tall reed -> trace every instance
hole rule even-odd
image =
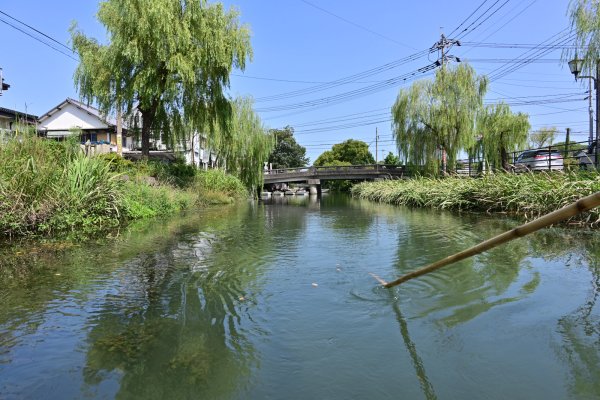
[[[510,213],[526,219],[532,219],[560,208],[584,196],[600,191],[600,176],[596,174],[563,173],[525,173],[523,174],[493,174],[480,178],[426,178],[422,177],[408,180],[393,180],[361,183],[352,188],[351,193],[355,197],[376,201],[413,207],[427,207],[452,210],[497,213]],[[600,224],[600,210],[595,209],[569,222],[578,222],[596,226]]]

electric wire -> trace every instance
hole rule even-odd
[[[403,43],[394,39],[379,33],[371,29],[356,23],[352,21],[338,15],[306,0],[299,0],[302,2],[322,12],[334,17],[347,23],[358,28],[384,39],[404,47],[415,49],[415,48],[405,43]]]
[[[331,105],[380,91],[387,89],[400,83],[404,83],[437,67],[437,63],[433,63],[413,71],[389,79],[383,82],[358,89],[322,98],[295,103],[269,107],[256,108],[256,112],[268,112],[292,110],[306,108],[312,108],[323,105]]]
[[[75,61],[79,61],[80,60],[56,47],[38,37],[11,23],[1,18],[0,17],[0,22],[1,22],[28,36],[39,42],[56,51],[57,52],[62,54],[66,56]]]
[[[49,39],[64,48],[69,51],[73,50],[68,46],[59,41],[52,37],[44,33],[30,25],[16,18],[1,10],[0,9],[0,14],[1,14],[23,25],[41,35]]]
[[[413,61],[415,61],[429,53],[429,50],[423,50],[405,57],[376,67],[368,70],[364,71],[342,78],[307,88],[292,91],[268,96],[259,97],[255,99],[256,103],[276,101],[277,100],[288,99],[292,97],[302,96],[326,90],[346,84],[355,82],[358,80],[382,73]],[[380,81],[376,83],[386,82],[384,81]]]
[[[451,36],[459,29],[476,13],[488,0],[484,0],[466,19],[461,22],[461,24],[451,32],[450,32],[449,36]]]

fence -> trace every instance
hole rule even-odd
[[[529,171],[564,171],[587,170],[595,170],[595,146],[590,146],[588,141],[576,142],[564,143],[537,148],[517,151],[508,153],[509,172],[513,172],[517,173]],[[448,172],[466,176],[475,176],[489,171],[500,170],[504,169],[502,165],[490,165],[484,158],[475,158],[458,160],[455,169]]]

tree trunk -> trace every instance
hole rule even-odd
[[[151,119],[148,112],[141,111],[142,117],[142,129],[141,133],[142,151],[142,158],[148,159],[149,155],[150,141],[149,142],[151,129]]]
[[[148,159],[149,155],[150,141],[150,137],[154,123],[154,119],[158,105],[158,101],[153,101],[153,102],[149,109],[139,109],[142,116],[142,130],[141,134],[142,146],[142,158]]]
[[[511,167],[508,161],[508,153],[504,147],[502,147],[500,151],[502,168],[506,171],[510,171]]]

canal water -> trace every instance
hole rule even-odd
[[[369,272],[390,279],[472,245],[515,225],[513,220],[392,207],[332,196],[318,200],[307,197],[205,210],[178,218],[141,223],[96,241],[28,242],[0,247],[0,399],[469,399],[600,399],[600,235],[574,230],[547,230],[390,290],[379,287]]]

